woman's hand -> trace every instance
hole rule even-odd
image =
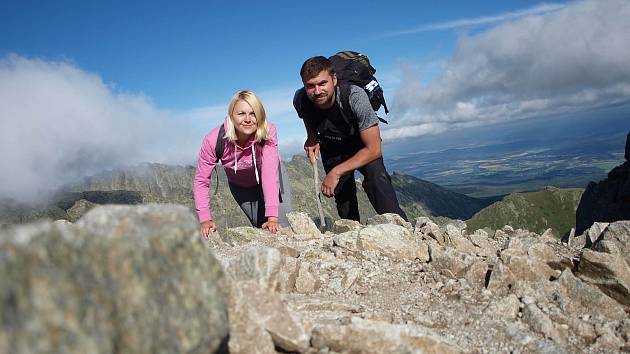
[[[211,220],[210,220],[205,221],[200,223],[200,228],[202,236],[204,236],[205,239],[209,239],[209,235],[211,231],[212,233],[216,232],[216,227],[215,223]]]
[[[267,218],[267,222],[266,222],[262,225],[262,229],[265,229],[269,231],[274,234],[281,228],[279,223],[278,221],[278,217],[273,217],[271,216]]]

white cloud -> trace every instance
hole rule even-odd
[[[115,91],[104,83],[99,76],[85,72],[70,62],[50,62],[13,55],[0,59],[0,149],[3,155],[0,161],[0,195],[30,202],[42,198],[42,194],[82,176],[113,167],[145,161],[164,162],[194,162],[200,140],[186,119],[178,118],[156,108],[150,99],[142,95]]]
[[[438,132],[445,128],[468,126],[559,113],[569,113],[593,107],[625,102],[630,100],[630,3],[624,0],[592,0],[576,2],[554,12],[524,17],[501,25],[473,36],[461,36],[453,55],[444,67],[441,75],[426,86],[422,85],[410,75],[405,75],[395,96],[392,110],[397,117],[390,120],[393,126],[384,128],[386,137],[410,136],[409,131],[415,131],[419,135]],[[431,131],[426,127],[428,122],[441,129]],[[414,125],[426,126],[422,129],[411,129]]]
[[[423,25],[410,29],[393,32],[385,34],[381,38],[393,37],[398,36],[440,30],[448,30],[483,25],[498,23],[523,17],[533,15],[546,13],[558,10],[564,8],[565,4],[556,4],[552,3],[548,4],[544,3],[528,9],[502,13],[497,15],[489,16],[484,16],[473,18],[463,19]]]
[[[177,164],[194,164],[204,135],[225,119],[228,102],[182,111],[171,111],[159,108],[147,97],[140,93],[120,92],[105,84],[99,76],[85,71],[69,61],[54,62],[27,58],[13,54],[0,59],[0,148],[2,155],[0,162],[0,196],[31,202],[41,200],[53,189],[87,175],[108,169],[147,161]],[[304,135],[300,120],[296,117],[291,104],[293,91],[280,90],[259,94],[273,123],[283,122],[283,133],[287,135],[281,146],[291,152],[300,152]],[[293,138],[286,133],[291,129],[291,119],[300,138]],[[299,140],[300,149],[294,148]],[[290,156],[283,152],[285,158]]]

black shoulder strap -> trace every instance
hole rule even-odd
[[[215,163],[219,161],[222,157],[224,152],[225,145],[225,141],[224,137],[225,133],[225,128],[224,124],[222,124],[219,131],[215,147],[215,153],[216,159]]]
[[[344,82],[339,84],[340,101],[342,106],[340,110],[344,120],[358,132],[358,122],[350,106],[349,98],[351,89],[349,83]]]

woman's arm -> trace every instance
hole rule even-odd
[[[212,221],[212,216],[210,208],[210,196],[209,192],[210,182],[210,178],[216,165],[216,159],[215,150],[216,140],[218,133],[218,129],[215,129],[205,136],[201,146],[197,163],[197,167],[193,182],[193,191],[195,203],[195,208],[197,212],[199,220],[202,225],[202,233],[207,237],[208,230],[215,231],[216,227]],[[205,229],[203,226],[205,222]],[[209,221],[212,223],[207,223]]]
[[[278,147],[277,131],[274,124],[269,123],[269,132],[271,139],[265,142],[262,148],[261,181],[265,205],[265,215],[268,219],[268,223],[272,222],[276,224],[276,229],[279,212],[279,194],[280,190],[279,179],[279,165],[280,161]],[[265,228],[264,223],[262,228]]]

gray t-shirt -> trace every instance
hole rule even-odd
[[[359,130],[361,131],[378,124],[379,121],[375,111],[373,110],[366,92],[361,88],[355,85],[350,85],[350,89],[349,100],[350,108],[357,120]],[[293,104],[300,118],[304,118],[301,107],[300,107],[302,100],[302,95],[306,95],[304,88],[297,90],[294,96]],[[341,109],[344,109],[343,105],[341,101],[341,96],[339,87],[336,87],[336,102]]]

